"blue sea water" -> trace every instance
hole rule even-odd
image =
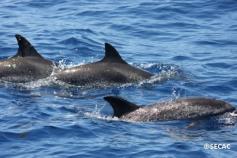
[[[102,98],[107,95],[118,95],[138,104],[145,105],[155,102],[190,96],[203,96],[225,100],[237,107],[237,1],[233,0],[171,0],[158,1],[152,0],[121,1],[99,0],[90,1],[86,0],[0,0],[0,59],[6,58],[16,53],[17,46],[14,34],[19,33],[26,37],[43,56],[58,63],[60,67],[69,67],[98,60],[104,56],[104,43],[109,42],[117,48],[123,58],[131,64],[157,74],[156,78],[136,84],[97,88],[89,87],[69,87],[64,85],[52,83],[50,78],[24,84],[16,84],[0,83],[0,157],[93,157],[163,157],[167,158],[184,157],[218,157],[237,158],[237,131],[235,123],[226,121],[216,127],[203,126],[193,129],[186,128],[187,124],[181,121],[157,122],[127,122],[112,118],[112,109]],[[213,144],[230,144],[230,149],[214,150],[203,149],[204,143]]]

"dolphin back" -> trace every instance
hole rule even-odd
[[[162,102],[153,104],[149,106],[144,107],[140,107],[122,98],[114,96],[109,96],[104,98],[104,99],[110,103],[113,108],[114,112],[114,116],[124,119],[128,120],[139,121],[157,121],[180,120],[185,120],[187,119],[192,120],[201,119],[218,115],[221,115],[227,112],[231,112],[235,110],[235,107],[225,101],[206,98],[197,98],[179,99],[175,101]]]
[[[5,60],[0,61],[0,80],[12,82],[27,82],[40,79],[47,77],[52,73],[54,65],[52,61],[43,58],[31,44],[26,38],[18,34],[15,35],[19,47],[17,53],[12,57]]]
[[[65,69],[59,71],[54,74],[56,80],[59,80],[70,84],[84,86],[88,85],[91,86],[102,86],[114,84],[133,83],[135,83],[149,78],[154,75],[144,70],[134,67],[130,65],[124,60],[122,58],[118,52],[111,44],[105,43],[105,55],[103,59],[99,61],[78,66]]]
[[[153,104],[152,106],[145,107],[143,111],[145,111],[142,116],[143,119],[148,120],[156,121],[157,120],[192,120],[201,119],[218,115],[221,115],[227,112],[230,112],[236,109],[233,106],[226,102],[221,100],[217,100],[208,98],[189,98],[187,99],[179,99],[175,101],[165,102]],[[135,112],[132,116],[136,116]]]

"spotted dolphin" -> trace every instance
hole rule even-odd
[[[0,61],[0,80],[19,83],[22,82],[27,82],[36,80],[41,79],[47,77],[52,74],[54,63],[49,60],[46,59],[42,57],[26,38],[18,34],[15,35],[19,47],[17,53],[17,54],[12,57]]]
[[[194,120],[203,118],[211,116],[221,115],[227,112],[231,112],[235,110],[235,107],[221,100],[218,100],[206,98],[192,98],[180,99],[173,101],[155,103],[149,106],[139,106],[124,99],[120,97],[114,96],[108,96],[103,98],[109,102],[112,107],[114,111],[114,117],[117,117],[123,120],[140,121],[157,121],[180,120]]]
[[[91,85],[99,83],[104,85],[118,83],[131,83],[141,81],[150,78],[153,74],[150,73],[146,71],[135,67],[130,65],[125,61],[123,60],[117,50],[111,45],[107,43],[105,43],[105,55],[103,59],[99,61],[66,69],[54,74],[56,79],[70,84],[82,86],[85,85]]]

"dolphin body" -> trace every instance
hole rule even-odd
[[[134,67],[130,65],[125,61],[123,60],[116,49],[111,45],[107,43],[105,43],[105,55],[103,59],[99,61],[66,69],[59,72],[55,74],[56,80],[59,80],[70,84],[82,86],[85,85],[96,85],[100,84],[104,85],[120,83],[131,83],[136,82],[150,78],[152,74],[148,72]]]
[[[180,99],[173,101],[156,103],[149,106],[143,107],[134,104],[122,98],[114,96],[108,96],[103,98],[109,102],[112,107],[114,111],[114,116],[123,119],[121,120],[142,121],[158,121],[181,120],[194,120],[201,119],[207,117],[219,115],[223,114],[227,112],[231,112],[235,110],[233,106],[223,101],[219,100],[204,98],[194,98]]]
[[[47,77],[52,74],[54,64],[50,61],[42,57],[30,43],[30,42],[26,40],[22,35],[16,34],[15,36],[17,40],[19,48],[18,49],[17,54],[12,57],[0,61],[0,80],[4,81],[20,83],[21,82],[27,82],[36,80],[41,79]]]

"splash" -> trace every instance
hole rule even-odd
[[[230,116],[237,117],[237,110],[236,110],[232,112],[231,111]]]
[[[95,112],[97,113],[93,112],[87,112],[83,115],[85,115],[85,117],[92,118],[92,119],[96,119],[108,121],[121,121],[119,118],[110,116],[102,115],[101,113]]]
[[[86,112],[84,113],[85,117],[92,118],[93,120],[93,118],[101,120],[112,121],[119,121],[120,119],[116,117],[109,116],[103,115],[101,114],[101,110],[105,107],[103,106],[100,108],[99,109],[97,104],[96,103],[94,111],[90,112]]]

